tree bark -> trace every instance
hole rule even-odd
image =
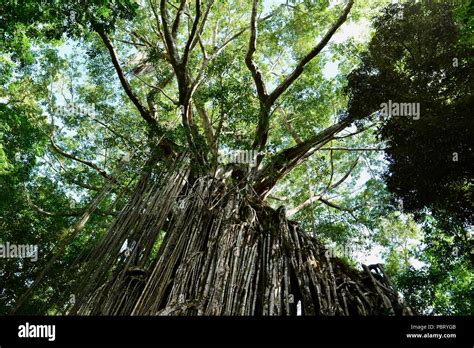
[[[261,202],[252,189],[252,185],[244,180],[232,181],[232,172],[228,178],[220,174],[203,176],[190,183],[188,176],[188,162],[184,160],[175,164],[173,169],[144,174],[128,204],[83,265],[75,305],[69,310],[69,314],[92,315],[298,315],[298,306],[302,315],[368,315],[389,314],[398,315],[413,314],[412,309],[403,302],[383,272],[373,272],[379,269],[374,266],[364,266],[362,270],[353,269],[337,258],[333,258],[322,244],[300,229],[297,223],[287,220],[285,208],[273,209]],[[162,233],[164,238],[155,256],[154,249]],[[124,241],[133,246],[128,253],[123,250]]]

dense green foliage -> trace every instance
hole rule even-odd
[[[467,19],[468,7],[456,7],[450,2],[435,2],[428,5],[422,3],[403,6],[390,5],[374,24],[376,33],[362,59],[361,67],[350,74],[348,88],[352,95],[350,111],[356,113],[374,112],[374,117],[383,119],[378,131],[379,138],[387,144],[385,152],[388,163],[385,179],[388,189],[399,200],[404,212],[414,213],[424,232],[423,249],[415,253],[426,265],[420,269],[413,269],[406,261],[404,267],[394,272],[405,295],[420,308],[435,312],[468,314],[472,312],[472,300],[474,254],[472,241],[467,230],[474,220],[474,165],[472,133],[474,129],[474,121],[472,117],[474,80],[472,75],[474,47],[463,39],[472,27]],[[390,101],[402,103],[420,103],[419,117],[381,117],[381,104]]]
[[[391,117],[386,120],[380,132],[381,139],[387,142],[387,156],[389,163],[387,182],[389,190],[401,198],[407,211],[416,212],[428,207],[433,211],[450,213],[453,217],[469,223],[474,221],[473,175],[474,171],[471,132],[474,127],[474,121],[469,113],[474,101],[472,97],[474,82],[472,75],[474,47],[459,42],[459,29],[454,20],[454,8],[451,3],[434,3],[428,7],[418,4],[401,8],[392,5],[374,24],[376,32],[362,61],[362,66],[349,77],[349,88],[352,94],[351,112],[360,113],[380,110],[380,104],[390,101],[402,103],[420,103],[419,117]],[[404,20],[398,20],[401,13]],[[379,111],[374,117],[381,116]]]
[[[472,140],[473,120],[468,110],[472,109],[472,0],[469,5],[437,4],[386,7],[387,1],[359,1],[351,12],[351,28],[331,43],[305,67],[304,74],[288,89],[273,110],[266,152],[272,154],[296,144],[351,114],[361,119],[281,180],[267,200],[270,205],[295,208],[293,218],[325,243],[354,251],[341,255],[350,263],[379,251],[403,294],[421,311],[446,314],[472,314],[473,283],[471,242],[465,231],[473,223]],[[178,90],[161,38],[154,25],[153,1],[113,0],[76,1],[1,1],[0,13],[0,243],[39,244],[39,260],[0,259],[0,314],[7,313],[55,252],[90,203],[112,176],[119,181],[49,273],[21,313],[54,314],[69,300],[75,273],[72,262],[86,253],[111,222],[143,167],[154,144],[163,136],[182,148],[186,148],[186,129],[179,123]],[[250,0],[216,1],[197,48],[189,58],[190,69],[197,75],[203,59],[202,47],[210,55],[236,33],[240,33],[203,69],[204,78],[193,99],[200,146],[206,146],[206,125],[197,108],[204,108],[215,133],[222,149],[250,149],[253,139],[259,106],[251,75],[244,63],[249,37],[247,29],[252,6]],[[280,6],[260,5],[259,11],[274,14],[259,23],[258,49],[254,57],[268,86],[276,86],[292,66],[309,50],[339,15],[343,7],[330,5],[329,1],[282,1]],[[159,129],[151,131],[124,91],[98,32],[103,30],[112,40],[124,73],[136,95],[154,111]],[[387,100],[421,103],[421,119],[394,118],[382,120],[374,114]],[[366,29],[374,14],[373,37],[369,44],[370,35],[351,35],[351,30]],[[118,174],[117,169],[124,154],[131,154],[131,162]],[[178,34],[176,39],[179,49],[185,48],[186,38]],[[189,19],[180,24],[188,30],[193,26]],[[412,267],[417,259],[423,264]]]

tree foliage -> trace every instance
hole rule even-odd
[[[405,295],[420,308],[430,313],[459,314],[472,313],[472,303],[465,298],[471,298],[473,261],[472,240],[468,232],[473,223],[473,188],[474,166],[472,133],[474,126],[471,110],[473,106],[473,47],[469,42],[470,22],[468,14],[472,7],[472,2],[431,2],[389,6],[374,23],[376,31],[362,59],[361,66],[350,74],[347,90],[351,93],[350,112],[356,113],[373,112],[373,117],[382,119],[377,135],[386,145],[385,153],[388,165],[385,175],[388,190],[399,200],[404,212],[414,213],[423,230],[423,247],[408,252],[425,264],[420,268],[416,269],[406,262],[404,267],[397,266],[398,271],[393,273]],[[420,117],[382,117],[380,109],[389,100],[400,103],[420,103]],[[399,237],[406,233],[400,230]]]
[[[384,14],[374,22],[376,33],[363,57],[361,66],[350,75],[348,88],[352,95],[350,112],[357,114],[365,113],[369,110],[375,113],[375,117],[384,117],[379,113],[381,104],[390,100],[399,103],[420,103],[420,117],[389,117],[380,129],[380,139],[387,142],[386,154],[389,164],[386,180],[389,190],[402,200],[406,211],[415,212],[430,208],[433,212],[448,213],[462,221],[473,224],[473,156],[471,135],[474,124],[469,112],[473,105],[472,93],[473,81],[472,73],[473,65],[473,47],[460,41],[460,27],[456,24],[454,15],[456,8],[451,2],[434,2],[429,4],[395,5],[388,7]]]
[[[468,251],[463,223],[472,223],[472,160],[469,109],[472,105],[472,49],[468,44],[471,7],[454,7],[448,4],[389,6],[374,23],[375,34],[369,45],[355,37],[336,40],[347,25],[362,25],[387,2],[371,1],[334,5],[327,1],[287,1],[271,8],[263,1],[102,1],[38,1],[16,0],[0,4],[0,189],[0,242],[39,244],[41,257],[37,263],[16,259],[2,260],[0,271],[4,286],[0,300],[0,312],[7,313],[64,244],[62,256],[55,262],[21,313],[60,313],[72,294],[78,262],[94,248],[115,217],[152,157],[165,166],[179,154],[190,150],[193,156],[191,180],[235,167],[222,168],[218,151],[251,150],[258,152],[257,166],[249,169],[249,181],[262,203],[276,207],[286,205],[288,214],[297,219],[306,230],[328,244],[357,246],[361,252],[371,253],[376,245],[384,248],[389,271],[397,279],[402,289],[420,289],[410,298],[422,308],[438,307],[450,313],[466,313],[471,310],[460,297],[470,289],[466,259],[446,268],[441,268],[449,245]],[[411,270],[411,249],[402,245],[410,238],[422,238],[410,215],[399,215],[391,193],[403,200],[404,212],[422,212],[425,207],[442,222],[425,229],[429,246],[440,242],[444,248],[429,248],[416,254],[432,268]],[[421,120],[391,119],[382,122],[371,116],[387,100],[421,102]],[[87,223],[73,240],[68,239],[90,206],[112,181],[115,185],[96,208]],[[450,286],[448,279],[461,279],[449,300],[434,295],[423,302],[425,291],[419,286],[426,278],[436,295]],[[388,171],[384,178],[385,163],[379,155],[382,148],[387,147]],[[235,175],[229,178],[236,185],[242,177]],[[124,154],[131,160],[124,166]],[[379,133],[370,132],[380,124]]]

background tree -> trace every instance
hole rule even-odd
[[[473,150],[472,133],[474,125],[470,110],[473,106],[472,88],[473,84],[473,49],[467,34],[472,27],[466,15],[472,8],[472,3],[431,2],[415,4],[395,5],[387,7],[384,14],[375,21],[376,33],[363,57],[361,67],[350,74],[348,88],[351,94],[350,112],[361,113],[371,110],[376,118],[381,116],[379,111],[382,103],[390,101],[419,103],[421,108],[419,120],[408,117],[392,117],[385,119],[378,130],[378,137],[387,144],[385,152],[389,164],[385,176],[388,190],[394,194],[394,199],[399,199],[405,212],[411,212],[423,227],[425,250],[416,254],[427,263],[420,271],[406,266],[406,273],[398,272],[400,285],[405,295],[414,303],[430,312],[453,313],[455,308],[461,313],[472,313],[472,304],[462,299],[459,293],[468,294],[472,287],[473,245],[468,230],[472,230],[473,216]]]

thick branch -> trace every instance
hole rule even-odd
[[[105,31],[101,28],[97,24],[93,23],[94,30],[99,34],[104,43],[108,50],[112,60],[112,62],[116,71],[122,86],[126,93],[129,98],[136,107],[141,115],[148,124],[153,125],[156,123],[156,120],[152,118],[150,113],[142,104],[138,98],[134,93],[127,79],[126,78],[122,69],[114,47]]]
[[[267,165],[257,173],[256,180],[256,184],[254,188],[256,192],[262,195],[266,195],[276,183],[300,163],[333,138],[335,134],[342,130],[352,123],[353,119],[349,117],[329,127],[312,137],[299,144],[275,154]]]
[[[257,32],[257,25],[256,21],[258,0],[254,0],[253,2],[250,27],[251,31],[248,51],[245,60],[245,62],[252,75],[256,87],[257,93],[260,103],[260,110],[258,118],[258,122],[253,145],[253,149],[263,150],[267,140],[268,136],[270,113],[270,109],[267,104],[268,96],[261,72],[259,70],[253,60],[253,56],[256,50]],[[258,155],[257,160],[257,166],[259,165],[264,155]]]
[[[251,34],[249,44],[249,49],[245,60],[247,66],[251,72],[256,86],[259,99],[261,105],[258,122],[253,148],[262,151],[266,143],[268,136],[270,120],[270,110],[273,105],[279,96],[285,92],[291,85],[303,72],[306,65],[322,51],[337,30],[346,20],[354,1],[350,0],[340,17],[332,26],[317,45],[298,63],[296,67],[273,91],[269,96],[267,94],[262,76],[252,59],[253,55],[256,50],[256,43],[257,31],[256,24],[257,6],[258,0],[254,0],[253,4],[251,22]],[[257,164],[261,164],[262,156],[258,156]]]
[[[189,37],[185,46],[181,63],[185,68],[186,66],[189,58],[189,54],[191,50],[191,46],[197,33],[199,21],[201,16],[201,2],[200,0],[196,0],[196,13],[191,31]]]
[[[328,43],[334,34],[337,30],[347,19],[347,17],[353,5],[354,0],[350,0],[340,17],[338,19],[327,32],[318,44],[300,61],[296,67],[269,96],[268,101],[269,105],[273,105],[277,98],[287,90],[290,86],[303,72],[306,65],[319,54],[322,50]]]
[[[288,209],[286,213],[286,217],[289,218],[308,206],[312,204],[313,202],[317,201],[322,197],[318,196],[314,196],[316,197],[311,197],[306,200],[297,206],[291,209]]]
[[[175,19],[173,23],[172,30],[172,37],[175,38],[176,38],[178,29],[179,28],[180,20],[182,14],[187,0],[181,0]]]
[[[175,67],[178,63],[179,59],[176,48],[175,42],[169,28],[168,19],[167,9],[166,8],[167,0],[160,0],[160,9],[161,19],[163,27],[163,33],[165,41],[170,58],[171,64]]]
[[[210,56],[208,56],[203,45],[199,37],[198,41],[201,46],[203,53],[204,59],[196,78],[192,84],[191,89],[193,93],[204,78],[204,74],[209,63],[219,56],[223,51],[232,41],[236,39],[246,31],[250,27],[245,27],[224,42],[221,46],[217,48],[212,52]],[[273,16],[274,15],[270,14],[258,21],[260,22],[264,21]]]
[[[250,38],[249,42],[249,46],[245,60],[245,62],[253,77],[256,87],[258,96],[261,104],[265,104],[267,98],[267,94],[263,79],[261,73],[253,61],[253,55],[256,51],[257,29],[257,12],[258,0],[254,0],[252,9],[250,30],[251,30]]]
[[[201,34],[202,34],[210,12],[214,4],[214,0],[210,0],[205,12],[204,13],[203,18],[200,24],[196,34],[191,45],[191,51],[193,50],[197,43],[200,38]]]
[[[136,107],[140,114],[149,125],[152,131],[158,131],[158,125],[155,118],[152,117],[152,113],[143,106],[139,99],[134,93],[121,67],[117,54],[113,45],[107,34],[100,25],[98,25],[92,18],[91,23],[94,29],[99,35],[103,41],[108,50],[112,60],[112,62],[116,71],[122,86],[129,98]],[[162,136],[160,139],[159,146],[163,153],[163,154],[167,156],[174,153],[174,149],[177,147],[176,144]]]

